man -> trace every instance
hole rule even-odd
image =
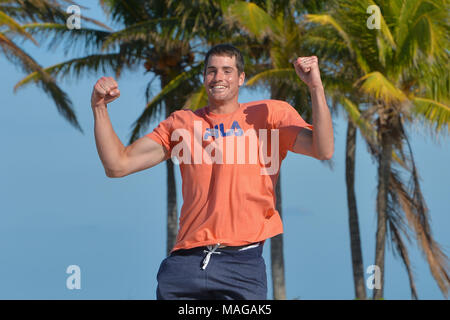
[[[265,240],[283,232],[281,219],[275,208],[275,189],[281,161],[285,158],[288,150],[322,160],[331,158],[334,150],[332,122],[326,101],[320,75],[317,57],[300,57],[294,61],[294,68],[301,80],[308,86],[312,100],[313,124],[307,124],[291,105],[283,101],[267,100],[243,104],[238,103],[239,88],[245,83],[244,60],[239,50],[228,44],[214,46],[205,56],[204,84],[208,97],[208,105],[196,111],[182,110],[174,112],[150,133],[124,148],[111,126],[106,106],[120,95],[117,83],[111,78],[102,78],[95,84],[91,102],[95,120],[95,136],[98,152],[108,177],[123,177],[132,173],[152,167],[170,157],[179,162],[182,178],[183,205],[181,210],[179,230],[176,243],[170,254],[161,264],[157,277],[158,281],[157,299],[267,299],[267,285],[265,265],[262,255],[263,244]]]

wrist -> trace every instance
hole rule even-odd
[[[319,90],[323,90],[324,88],[323,89],[323,84],[321,83],[317,84],[313,84],[308,86],[309,90],[312,91]]]
[[[91,102],[91,108],[94,110],[98,108],[103,109],[101,108],[106,109],[107,109],[107,104],[103,102],[99,102],[95,103]]]
[[[92,106],[92,110],[94,115],[94,118],[98,118],[96,117],[107,115],[108,113],[106,104],[100,104]]]

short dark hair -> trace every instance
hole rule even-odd
[[[243,71],[244,73],[244,61],[243,57],[241,53],[237,48],[230,44],[219,44],[214,46],[206,53],[206,54],[204,62],[204,73],[206,72],[207,64],[208,66],[209,57],[213,55],[235,57],[236,65],[238,72],[239,76]]]

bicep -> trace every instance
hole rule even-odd
[[[308,128],[304,127],[302,127],[302,128],[297,135],[293,146],[293,150],[291,150],[295,153],[301,154],[317,158],[314,151],[313,144],[313,137],[312,130]]]
[[[132,173],[144,170],[152,167],[169,158],[169,154],[165,148],[165,147],[148,137],[143,136],[134,142],[130,145],[126,147],[125,151],[124,160],[124,171],[123,175],[128,175]]]

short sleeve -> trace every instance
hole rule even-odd
[[[174,125],[174,119],[175,121],[174,113],[172,113],[168,118],[159,123],[157,127],[150,133],[145,136],[149,138],[150,138],[165,147],[165,148],[169,153],[171,150],[171,136]]]
[[[302,128],[307,128],[313,130],[313,126],[305,121],[300,115],[291,105],[286,102],[282,101],[277,101],[273,101],[271,123],[272,121],[272,129],[279,129],[279,135],[280,151],[282,155],[286,155],[287,150],[292,151],[296,138],[298,134]]]

